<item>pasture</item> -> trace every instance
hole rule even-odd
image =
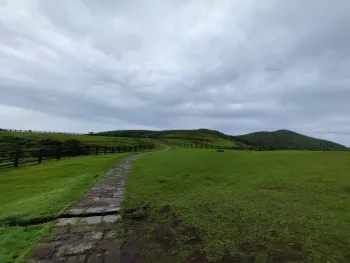
[[[21,261],[25,255],[43,236],[47,234],[52,223],[46,223],[57,216],[60,212],[64,210],[73,202],[77,200],[87,192],[95,183],[104,174],[115,164],[130,153],[122,153],[120,154],[112,154],[93,156],[87,156],[68,159],[57,161],[48,161],[40,165],[0,171],[0,262],[14,262]],[[25,224],[37,224],[26,228]]]
[[[0,131],[0,137],[12,137],[28,139],[33,140],[55,140],[59,141],[72,140],[77,140],[83,142],[94,144],[97,144],[105,146],[112,145],[133,145],[137,143],[137,140],[133,138],[121,137],[105,136],[83,135],[62,134],[58,133],[47,133],[25,132],[18,132]]]
[[[86,146],[90,145],[107,146],[133,146],[146,145],[150,143],[150,140],[146,139],[141,139],[122,137],[103,136],[85,135],[75,135],[67,134],[51,133],[53,134],[46,133],[24,132],[18,132],[0,131],[0,154],[8,152],[12,152],[18,149],[27,150],[37,150],[42,148],[62,146],[63,147],[68,147],[73,145]]]
[[[276,151],[272,152],[229,151],[222,153],[211,150],[177,150],[155,153],[145,157],[136,162],[129,177],[124,205],[124,253],[131,258],[142,257],[143,262],[292,262],[349,262],[350,232],[350,152],[340,152]]]

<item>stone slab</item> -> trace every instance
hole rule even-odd
[[[75,255],[90,251],[95,248],[95,244],[93,243],[77,243],[75,244],[68,244],[61,247],[58,252],[57,256],[60,257],[64,257],[72,255]]]
[[[92,207],[88,208],[85,212],[86,214],[95,213],[101,213],[105,212],[105,207]]]
[[[80,220],[80,224],[93,225],[99,224],[101,222],[102,216],[91,216],[93,217],[89,217],[81,218]]]
[[[64,212],[63,214],[68,215],[80,215],[84,213],[85,209],[83,208],[72,208],[74,209],[70,209]]]
[[[103,232],[88,232],[90,233],[86,233],[84,237],[84,239],[93,240],[98,240],[102,239],[103,235]]]
[[[74,225],[78,222],[78,218],[61,218],[57,220],[56,226],[63,226]]]
[[[102,219],[103,222],[108,223],[113,223],[118,221],[122,218],[121,217],[120,215],[106,215],[108,216],[104,216]]]

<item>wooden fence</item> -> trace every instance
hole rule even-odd
[[[54,134],[71,135],[85,135],[87,134],[81,133],[77,133],[61,132],[45,131],[28,130],[14,129],[1,129],[0,127],[0,131],[15,132],[28,133],[32,133],[49,134]]]
[[[212,149],[218,149],[237,150],[248,150],[261,151],[262,149],[249,146],[244,147],[242,146],[218,146],[207,144],[189,143],[178,142],[176,141],[165,140],[164,142],[167,144],[169,144],[186,148],[193,148]]]
[[[153,149],[155,144],[146,144],[148,145],[128,146],[115,146],[111,147],[105,146],[74,146],[67,148],[63,148],[59,147],[55,148],[45,148],[37,150],[20,150],[9,152],[0,152],[0,168],[14,168],[24,164],[41,164],[44,160],[55,159],[60,160],[61,158],[68,157],[74,157],[82,155],[92,155],[116,153],[133,152],[142,151],[146,149]]]

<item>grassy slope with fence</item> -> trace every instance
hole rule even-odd
[[[142,144],[147,142],[147,140],[134,138],[124,137],[97,136],[89,135],[78,135],[58,133],[47,133],[25,132],[18,132],[0,131],[0,152],[3,151],[13,150],[18,148],[25,149],[39,149],[43,147],[53,146],[66,143],[73,142],[78,142],[82,145],[89,145],[112,146],[133,146]]]
[[[222,133],[218,131],[206,129],[199,129],[195,130],[163,130],[159,131],[143,130],[133,130],[111,131],[99,133],[95,135],[112,136],[116,136],[134,138],[151,138],[158,141],[171,140],[186,144],[198,144],[223,147],[224,146],[236,146],[242,148],[251,148],[265,150],[302,150],[325,151],[349,151],[350,149],[342,145],[329,141],[314,138],[286,130],[280,130],[272,132],[259,132],[237,136],[233,136]]]
[[[152,149],[156,146],[152,143],[153,144],[134,146],[119,146],[115,147],[103,146],[91,146],[87,145],[83,146],[79,145],[72,145],[69,147],[57,147],[43,148],[39,150],[21,150],[5,152],[0,153],[0,168],[14,168],[25,165],[34,164],[40,164],[44,161],[55,159],[59,160],[63,158],[75,157],[83,155],[97,155],[102,154],[117,153],[134,152]]]
[[[143,259],[147,258],[146,262],[164,262],[171,263],[188,262],[189,257],[195,262],[207,262],[206,258],[223,262],[349,262],[350,232],[350,156],[350,152],[264,151],[226,151],[220,154],[214,150],[178,149],[146,156],[135,163],[128,181],[124,206],[124,211],[136,211],[128,215],[127,228],[138,234],[130,239],[126,238],[133,248],[141,247]],[[150,206],[148,210],[132,210],[146,205]],[[135,246],[135,237],[138,242]]]
[[[164,143],[168,142],[173,144],[177,143],[181,145],[199,145],[218,146],[236,147],[237,145],[238,144],[234,141],[227,140],[222,138],[211,138],[210,140],[206,140],[193,138],[173,139],[169,139],[169,137],[163,137],[165,138],[157,139],[157,140]]]
[[[116,163],[126,156],[133,153],[122,153],[120,154],[112,154],[93,156],[85,156],[57,161],[49,161],[40,165],[32,166],[0,171],[0,262],[14,262],[19,261],[25,255],[27,251],[39,241],[41,237],[48,233],[51,223],[45,223],[29,227],[14,226],[19,225],[25,225],[32,222],[44,222],[59,215],[60,212],[64,210],[73,202],[85,194],[95,183],[104,174]]]
[[[58,159],[66,157],[92,154],[137,151],[143,148],[148,148],[152,142],[148,139],[143,139],[116,137],[66,134],[54,133],[17,132],[0,131],[0,168],[18,167],[16,166],[32,163],[40,163],[49,159]]]
[[[98,133],[95,135],[112,136],[117,136],[137,138],[144,138],[148,137],[158,141],[170,140],[175,140],[179,142],[185,143],[213,145],[228,146],[234,146],[238,143],[229,136],[220,132],[212,130],[204,129],[198,129],[196,130],[171,130],[155,131],[143,130],[117,131],[113,131]]]

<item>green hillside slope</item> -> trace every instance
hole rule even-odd
[[[322,150],[339,151],[350,150],[342,145],[329,141],[318,139],[287,130],[279,130],[272,132],[257,132],[245,135],[233,136],[234,139],[259,148],[269,150]]]
[[[336,151],[340,151],[349,150],[349,148],[333,142],[319,139],[307,136],[286,130],[280,130],[272,132],[257,132],[249,134],[237,136],[233,136],[222,133],[218,131],[206,129],[196,129],[194,130],[163,130],[159,131],[145,130],[132,130],[110,131],[98,133],[94,134],[96,135],[127,137],[145,138],[146,137],[156,139],[167,139],[176,140],[182,143],[191,143],[222,146],[233,146],[244,147],[249,146],[252,148],[267,150],[303,150]]]
[[[61,145],[63,147],[67,146],[68,147],[72,145],[88,145],[111,146],[132,146],[142,144],[142,140],[134,138],[101,136],[81,135],[64,134],[56,133],[47,134],[49,133],[23,132],[0,131],[0,152],[12,151],[18,149],[36,149]]]
[[[223,146],[235,146],[243,143],[238,143],[234,140],[230,136],[220,132],[214,130],[204,129],[198,129],[194,130],[163,130],[159,131],[143,130],[131,130],[109,131],[99,133],[95,133],[96,136],[102,136],[100,135],[108,136],[131,137],[142,138],[146,137],[156,139],[169,139],[184,143],[188,143],[201,144]]]

